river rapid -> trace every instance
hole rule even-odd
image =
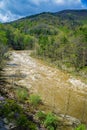
[[[29,89],[30,92],[36,93],[41,96],[41,97],[43,101],[46,105],[50,106],[55,113],[61,113],[65,115],[65,116],[68,115],[77,118],[81,121],[87,123],[87,84],[83,83],[80,79],[77,79],[66,72],[64,72],[55,68],[49,66],[39,60],[35,59],[30,56],[30,51],[11,51],[13,52],[9,52],[11,59],[8,63],[5,69],[5,75],[8,82],[12,84],[12,87],[14,87],[14,84],[24,86]]]

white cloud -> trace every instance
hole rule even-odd
[[[31,0],[33,1],[29,0],[28,1],[34,4],[39,5],[39,4],[44,2],[45,3],[49,3],[47,2],[54,3],[60,5],[67,4],[65,5],[70,4],[72,5],[73,2],[73,4],[80,3],[81,3],[81,0],[66,0],[68,1],[64,0]]]
[[[10,7],[10,3],[12,3],[8,0],[1,0],[0,3],[0,21],[3,22],[7,22],[15,20],[21,17],[19,16],[21,15],[15,14],[14,13],[13,15],[12,10],[11,10],[7,7]],[[15,0],[13,0],[13,1],[14,1]],[[13,6],[14,6],[14,5],[13,4]],[[16,4],[16,6],[17,6],[17,5]]]
[[[36,5],[39,5],[40,4],[40,0],[33,0],[30,2]]]
[[[2,22],[6,22],[8,19],[6,15],[0,14],[0,21]]]
[[[0,21],[4,23],[5,22],[7,22],[15,20],[19,18],[21,18],[21,16],[14,14],[13,14],[9,11],[8,10],[5,14],[1,13],[0,14]]]
[[[63,5],[65,2],[65,0],[54,0],[53,2],[57,4]]]
[[[0,1],[0,9],[3,9],[5,5],[6,4],[2,1]]]
[[[52,0],[53,3],[60,5],[67,5],[65,6],[70,5],[71,5],[74,4],[72,5],[77,4],[82,4],[81,1],[82,0],[66,0],[68,1],[64,0]]]
[[[50,0],[31,0],[33,1],[30,0],[28,1],[36,5],[41,5],[39,4],[44,2],[45,3],[50,2]]]

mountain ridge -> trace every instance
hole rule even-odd
[[[78,13],[80,17],[83,16],[84,13],[87,18],[87,9],[80,9],[76,10],[72,9],[74,10],[68,9],[68,10],[64,10],[56,12],[45,12],[39,13],[32,15],[23,17],[13,21],[7,22],[8,23],[12,23],[17,21],[21,21],[21,20],[33,18],[43,15],[47,15],[48,14],[54,16],[60,17],[62,14],[62,16],[67,15],[71,15],[68,13],[71,13],[75,15],[78,15]],[[82,14],[82,15],[81,16],[81,14]]]

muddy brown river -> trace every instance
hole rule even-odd
[[[83,83],[80,79],[76,79],[75,77],[70,76],[70,74],[49,66],[39,60],[37,60],[31,57],[29,51],[12,51],[11,53],[10,51],[11,59],[7,65],[6,69],[5,67],[5,72],[8,78],[7,79],[11,84],[11,82],[13,83],[24,86],[28,88],[30,92],[33,92],[39,94],[43,100],[44,103],[48,105],[57,113],[62,113],[66,115],[70,115],[70,116],[78,118],[79,120],[87,123],[87,84]]]

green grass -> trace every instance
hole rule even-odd
[[[33,95],[35,94],[31,95],[30,96],[30,103],[34,106],[36,106],[40,104],[41,102],[41,97],[38,95]]]
[[[77,130],[86,130],[86,126],[82,124],[80,125],[76,128],[74,129]]]
[[[17,96],[18,101],[22,101],[26,100],[29,96],[29,94],[26,88],[17,88],[15,92],[16,94],[16,98]]]

